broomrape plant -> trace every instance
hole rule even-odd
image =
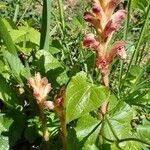
[[[127,44],[123,41],[117,41],[108,51],[108,45],[114,33],[114,32],[119,30],[126,16],[126,11],[124,10],[119,10],[116,12],[114,12],[115,9],[121,1],[122,0],[113,0],[107,1],[99,0],[95,0],[93,5],[92,8],[92,12],[85,12],[84,14],[84,18],[85,20],[93,25],[96,31],[96,37],[95,35],[91,33],[86,35],[84,39],[83,44],[85,47],[93,49],[95,51],[97,59],[96,58],[96,63],[97,67],[101,72],[103,79],[104,84],[109,87],[109,74],[110,72],[109,67],[114,58],[118,56],[122,59],[126,59],[127,55],[125,49],[125,44]]]

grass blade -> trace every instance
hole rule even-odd
[[[49,41],[50,29],[49,25],[50,27],[50,23],[51,9],[51,0],[43,0],[43,7],[42,22],[41,36],[40,43],[40,49],[50,50],[49,49]]]

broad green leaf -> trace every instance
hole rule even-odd
[[[43,65],[46,73],[47,72],[50,70],[55,69],[59,67],[61,67],[61,65],[59,61],[55,58],[53,57],[49,51],[44,50],[40,50],[36,53],[36,57],[39,61],[38,60],[39,65]]]
[[[16,143],[21,137],[21,135],[25,126],[25,115],[23,115],[23,114],[19,112],[20,113],[16,112],[11,112],[11,114],[10,114],[12,117],[14,121],[13,122],[9,128],[9,143],[10,147],[13,147]]]
[[[91,133],[92,134],[93,134],[92,132],[95,127],[97,127],[94,131],[98,132],[97,133],[97,136],[99,132],[97,130],[99,126],[98,126],[100,122],[100,120],[97,120],[99,119],[93,117],[89,114],[87,114],[83,116],[79,119],[75,128],[77,137],[79,140],[80,141],[81,141],[87,136]],[[92,139],[92,143],[94,143],[93,141],[97,140],[96,139]]]
[[[141,150],[142,149],[141,145],[142,147],[141,143],[134,141],[129,141],[121,143],[118,145],[124,149],[122,150],[131,150],[129,149],[136,150]]]
[[[17,56],[17,52],[14,44],[8,31],[1,17],[0,19],[0,36],[3,40],[7,48],[7,50],[15,56]]]
[[[82,149],[83,150],[99,150],[99,148],[94,144],[89,144],[85,145]]]
[[[2,2],[0,2],[0,9],[2,9],[7,8],[6,3]]]
[[[144,118],[143,124],[138,126],[137,129],[137,133],[140,138],[146,141],[150,141],[150,121],[149,121],[145,119]]]
[[[65,101],[66,113],[66,117],[67,123],[68,123],[73,120],[76,119],[89,112],[95,110],[101,106],[102,102],[110,100],[110,92],[106,87],[100,86],[101,87],[91,84],[88,80],[86,73],[82,72],[81,72],[72,78],[67,87],[66,92]]]
[[[96,146],[94,144],[96,143],[97,138],[99,134],[100,128],[100,120],[97,120],[99,119],[93,117],[89,114],[87,114],[85,115],[80,118],[79,119],[75,128],[77,137],[80,143],[80,146],[84,148],[81,149],[85,150],[91,146],[89,145],[94,145],[90,148],[96,148]]]
[[[118,138],[120,139],[129,137],[130,135],[131,127],[131,123],[130,125],[132,118],[133,120],[133,110],[130,106],[123,102],[118,102],[117,106],[109,113],[109,115],[107,119],[109,121],[105,121],[104,126],[102,132],[103,136],[107,138],[112,140],[116,140],[116,139],[112,131],[113,130]]]
[[[10,30],[14,29],[18,29],[17,28],[15,24],[11,19],[7,18],[3,18],[2,20],[5,26],[9,32],[10,34]]]
[[[16,43],[24,41],[26,33],[26,31],[13,29],[11,31],[10,29],[10,34],[12,39],[14,43]]]
[[[39,45],[40,39],[40,34],[37,30],[33,29],[35,28],[22,26],[18,28],[20,29],[18,31],[23,33],[21,34],[25,33],[26,42],[27,41],[28,41],[37,45]]]
[[[16,112],[12,111],[10,112],[12,113],[7,116],[3,114],[0,114],[0,144],[1,142],[0,147],[0,149],[3,150],[7,150],[13,146],[15,145],[15,144],[21,136],[25,123],[25,116],[21,113]]]
[[[67,74],[65,70],[64,72],[63,72],[58,76],[56,80],[59,84],[61,86],[65,84],[67,84],[67,83],[69,79],[68,75]]]
[[[13,55],[7,51],[3,51],[3,55],[7,62],[10,69],[10,72],[17,81],[21,83],[23,82],[22,79],[22,77],[27,78],[31,77],[30,76],[30,74],[29,70],[28,70],[24,67],[22,63],[18,57]]]
[[[15,94],[11,86],[7,83],[5,78],[1,75],[0,76],[0,99],[8,106],[12,107],[12,105],[15,109],[16,105],[17,104],[19,103],[18,99]]]
[[[0,149],[3,150],[8,150],[9,148],[9,141],[8,134],[9,128],[13,121],[12,119],[8,118],[3,114],[0,114]]]

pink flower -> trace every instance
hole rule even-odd
[[[106,11],[106,15],[108,18],[109,20],[110,18],[113,13],[115,9],[121,1],[122,0],[109,0],[108,4],[107,2]]]
[[[87,34],[84,38],[83,43],[84,46],[88,48],[92,48],[96,51],[97,51],[97,47],[98,48],[100,44],[99,43],[95,38],[94,34],[90,33],[91,34]]]
[[[118,10],[114,15],[113,13],[112,20],[114,24],[115,27],[116,25],[116,31],[119,29],[125,18],[127,13],[126,12],[125,10]]]
[[[52,84],[48,83],[48,81],[46,77],[42,78],[41,77],[40,73],[38,73],[34,75],[36,76],[31,78],[28,80],[28,82],[30,87],[32,88],[33,92],[34,95],[38,102],[39,103],[43,102],[45,100],[52,88],[51,89],[51,85]]]
[[[107,58],[106,57],[104,58],[97,58],[96,64],[98,68],[99,69],[100,69],[102,74],[104,75],[109,74],[109,62]]]
[[[110,50],[110,51],[108,55],[108,60],[111,61],[112,61],[114,57],[118,56],[122,59],[126,59],[127,57],[126,50],[125,52],[125,47],[126,43],[123,41],[120,41],[116,42]]]
[[[108,4],[110,8],[116,8],[119,3],[122,1],[120,0],[109,0],[109,3]]]
[[[101,9],[99,4],[98,3],[94,3],[92,9],[93,13],[98,14],[101,12]]]
[[[45,101],[45,103],[44,103],[47,108],[51,110],[54,110],[55,106],[54,102],[50,101]]]
[[[110,20],[106,25],[102,33],[102,35],[104,42],[106,42],[108,38],[117,28],[115,24],[114,24],[112,20]]]
[[[88,22],[93,23],[95,18],[95,17],[92,13],[88,12],[85,12],[84,15],[84,20]]]
[[[114,31],[118,31],[120,28],[122,23],[126,16],[126,11],[124,10],[120,10],[118,11],[114,14],[113,15],[111,20],[109,21],[108,22],[105,27],[104,32],[103,30],[102,36],[104,39],[104,41],[107,41],[108,37],[112,35],[110,34],[113,34]]]
[[[101,30],[103,28],[101,27],[101,20],[100,20],[101,19],[101,14],[100,13],[99,14],[97,14],[97,16],[93,15],[92,13],[89,12],[86,12],[84,13],[84,20],[92,24],[97,29]],[[95,8],[96,9],[96,8]],[[96,10],[95,11],[96,11]]]
[[[110,64],[109,60],[105,57],[103,58],[98,58],[96,62],[96,64],[98,68],[99,69],[100,69],[102,76],[103,81],[105,85],[105,86],[109,86],[109,78],[108,78],[110,70],[109,72],[109,64]]]

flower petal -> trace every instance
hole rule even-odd
[[[109,3],[108,1],[106,8],[108,9],[105,10],[107,18],[108,18],[109,20],[112,15],[115,9],[121,1],[122,0],[109,0]]]
[[[108,60],[110,61],[114,60],[112,59],[117,56],[117,55],[121,57],[119,58],[126,59],[127,57],[127,55],[125,49],[126,42],[123,41],[119,41],[115,43],[111,49],[108,55]]]
[[[92,13],[88,12],[85,12],[84,15],[84,20],[88,22],[93,23],[95,18],[95,17]]]
[[[100,44],[95,38],[94,34],[90,33],[91,34],[87,34],[84,39],[83,41],[83,45],[88,48],[93,48],[94,50],[98,50],[97,49]]]
[[[50,109],[50,110],[54,110],[55,107],[54,102],[50,101],[45,101],[45,103],[44,103],[46,107]]]
[[[117,30],[121,27],[121,25],[123,22],[125,18],[127,13],[126,12],[125,10],[118,10],[115,14],[114,13],[112,17],[113,23],[116,27],[116,31]]]

